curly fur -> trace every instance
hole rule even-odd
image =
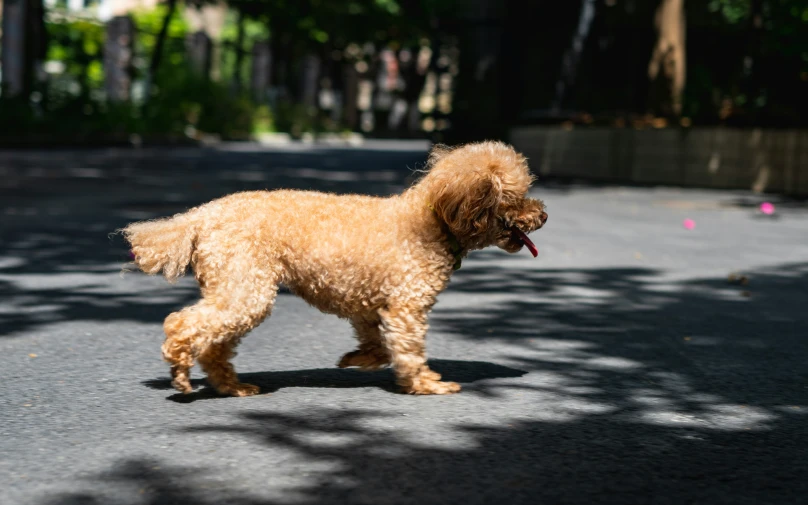
[[[122,230],[135,255],[134,263],[147,274],[162,273],[171,282],[191,266],[201,289],[201,301],[165,318],[163,356],[171,365],[174,388],[186,393],[192,391],[188,373],[195,360],[200,363],[213,387],[222,394],[245,396],[260,392],[256,386],[240,383],[230,361],[239,340],[270,313],[280,283],[320,310],[351,320],[359,343],[358,349],[343,356],[337,366],[370,370],[392,365],[401,389],[411,394],[442,394],[460,391],[459,384],[444,381],[426,365],[425,342],[427,315],[450,279],[455,261],[451,238],[461,245],[460,255],[494,244],[509,252],[516,252],[524,246],[512,230],[515,226],[527,233],[540,228],[547,219],[542,202],[525,197],[533,180],[525,158],[501,142],[484,142],[456,148],[437,146],[430,153],[426,172],[417,183],[402,194],[384,198],[289,190],[244,192],[229,195],[170,218],[131,224]]]

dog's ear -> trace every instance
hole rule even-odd
[[[445,174],[452,180],[446,180],[434,194],[432,206],[438,217],[444,221],[457,238],[470,238],[483,234],[489,227],[491,220],[495,219],[497,209],[502,199],[502,182],[492,171],[471,169],[460,173]]]

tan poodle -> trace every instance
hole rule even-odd
[[[161,352],[170,364],[174,387],[185,394],[193,390],[188,376],[195,359],[201,364],[211,385],[221,394],[244,396],[259,393],[258,387],[240,382],[230,361],[241,338],[269,315],[280,283],[321,311],[350,320],[359,341],[358,349],[343,356],[337,366],[372,370],[391,365],[404,392],[415,394],[446,394],[460,391],[459,384],[440,381],[440,375],[428,368],[425,350],[427,316],[461,260],[469,251],[495,245],[513,254],[526,245],[535,256],[538,252],[525,234],[542,227],[547,218],[542,201],[526,197],[532,178],[525,158],[501,142],[483,142],[456,148],[437,146],[430,152],[426,173],[405,193],[385,198],[289,190],[243,192],[230,195],[169,218],[131,224],[122,230],[131,245],[135,265],[148,274],[161,273],[172,282],[190,265],[201,288],[201,301],[167,317],[164,324],[166,338]]]

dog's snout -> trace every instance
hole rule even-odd
[[[548,216],[546,212],[542,212],[539,217],[539,228],[543,227],[546,222],[548,218]]]

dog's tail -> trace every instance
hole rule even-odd
[[[184,274],[187,267],[191,263],[198,233],[196,224],[190,214],[177,214],[173,217],[133,223],[120,230],[131,246],[131,251],[135,265],[147,274],[152,275],[162,272],[164,276],[169,282],[173,282],[180,276]]]

